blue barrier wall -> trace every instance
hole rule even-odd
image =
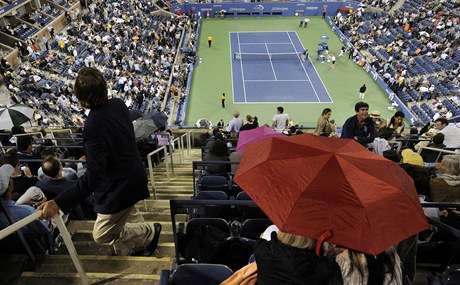
[[[200,13],[202,17],[206,17],[208,12],[210,17],[218,17],[223,9],[226,17],[273,16],[322,16],[323,6],[327,5],[327,15],[331,16],[336,15],[339,8],[347,8],[356,9],[358,3],[350,3],[339,1],[341,2],[265,2],[243,3],[236,3],[194,4],[184,4],[175,6],[170,8],[171,12],[177,13],[194,14]]]

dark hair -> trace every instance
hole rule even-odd
[[[436,124],[436,122],[440,122],[444,125],[448,125],[448,122],[446,118],[442,117],[439,118],[434,121]]]
[[[16,152],[10,152],[3,154],[0,158],[0,164],[2,165],[9,164],[15,167],[19,164],[19,160]]]
[[[18,151],[26,151],[31,144],[32,146],[33,138],[33,137],[29,135],[20,135],[22,136],[17,136],[17,147]]]
[[[405,116],[403,112],[401,111],[397,111],[394,115],[393,117],[396,118],[396,117],[400,117],[405,118]]]
[[[418,133],[418,129],[416,128],[411,128],[410,130],[410,134],[412,134],[417,135]]]
[[[215,155],[218,156],[224,156],[228,155],[228,148],[226,142],[223,141],[218,139],[211,144],[209,151],[210,153]]]
[[[394,126],[395,122],[395,120],[398,116],[399,117],[405,118],[405,116],[403,112],[399,111],[398,111],[391,117],[390,121],[390,125],[393,126]]]
[[[43,160],[42,165],[42,169],[44,174],[52,178],[56,177],[59,173],[60,169],[60,165],[59,161],[55,156],[51,155],[49,155]]]
[[[386,150],[382,152],[384,158],[391,160],[397,163],[399,163],[401,161],[401,157],[396,150]]]
[[[437,133],[433,138],[432,140],[433,144],[440,145],[438,144],[443,144],[445,137],[443,133]]]
[[[285,112],[284,111],[284,108],[282,107],[277,107],[277,110],[281,113]]]
[[[98,69],[90,67],[85,67],[78,72],[78,76],[75,81],[75,92],[78,99],[83,107],[92,109],[97,108],[103,105],[108,99],[107,84],[102,74]]]
[[[330,112],[331,112],[333,111],[329,108],[325,108],[325,110],[324,108],[321,114],[322,116]]]
[[[355,112],[358,112],[360,108],[366,107],[369,108],[369,105],[366,103],[361,101],[355,104]]]
[[[11,129],[11,134],[13,135],[18,134],[22,134],[26,133],[23,126],[13,126]]]

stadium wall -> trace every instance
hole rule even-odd
[[[174,6],[170,8],[171,12],[178,14],[197,15],[198,13],[203,17],[220,17],[221,13],[224,12],[225,17],[254,17],[277,16],[321,16],[323,11],[323,7],[327,5],[327,15],[330,16],[336,15],[339,9],[355,9],[359,3],[338,1],[336,2],[263,2],[241,3],[223,3],[183,4]]]

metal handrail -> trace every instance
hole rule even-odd
[[[156,190],[155,186],[153,173],[152,156],[155,154],[161,152],[159,151],[164,151],[165,155],[165,163],[166,173],[168,181],[170,181],[169,168],[169,163],[167,159],[167,150],[166,146],[161,146],[163,147],[158,148],[147,155],[147,160],[149,171],[150,178],[152,186],[152,190],[154,198],[155,199],[157,199]],[[172,162],[172,153],[170,150],[171,160]]]
[[[90,281],[83,267],[69,233],[61,216],[58,213],[53,219],[61,235],[73,262],[80,276],[83,285],[89,285]],[[40,210],[18,221],[4,229],[0,231],[0,240],[19,230],[30,223],[38,219],[41,215],[42,211]]]

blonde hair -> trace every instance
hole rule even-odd
[[[314,248],[316,244],[315,240],[310,238],[292,234],[286,233],[280,231],[277,235],[279,241],[283,243],[294,247],[299,248],[306,249],[304,248],[310,249]]]

